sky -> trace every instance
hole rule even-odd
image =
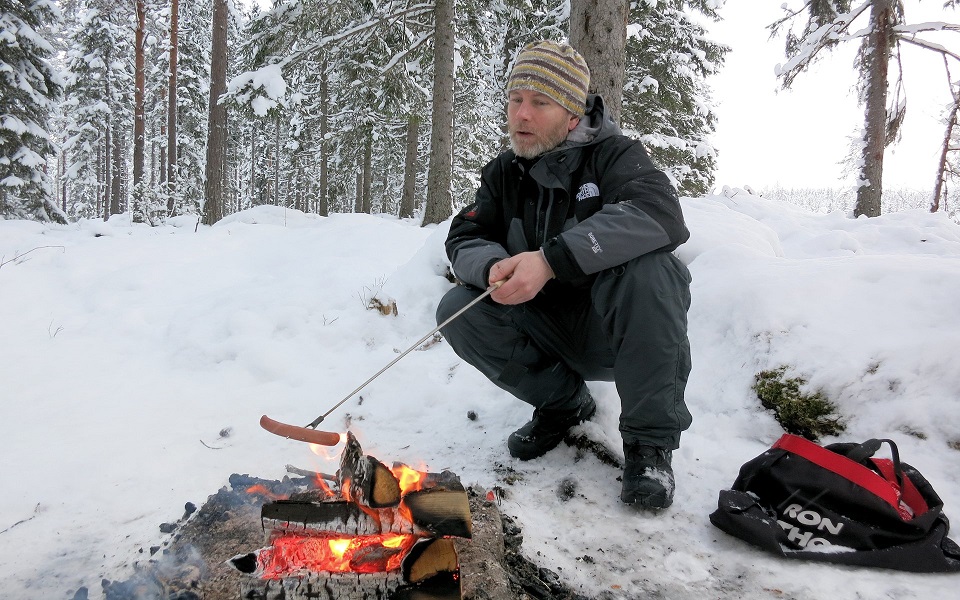
[[[0,220],[0,435],[5,493],[0,494],[0,574],[4,599],[71,599],[82,586],[97,600],[102,579],[123,580],[149,561],[149,548],[170,542],[159,526],[180,519],[188,502],[200,506],[236,473],[279,480],[288,466],[335,472],[338,446],[320,457],[303,444],[274,436],[258,426],[261,415],[302,426],[349,396],[320,426],[329,432],[353,431],[367,454],[433,471],[452,470],[464,484],[506,490],[500,509],[523,529],[523,554],[587,597],[626,600],[650,596],[674,600],[802,598],[923,600],[947,597],[960,586],[960,574],[926,575],[822,565],[771,557],[714,528],[707,518],[744,463],[765,451],[783,432],[750,389],[755,372],[787,365],[834,401],[848,429],[828,442],[888,437],[897,441],[902,459],[920,470],[943,499],[947,517],[960,524],[960,372],[955,365],[960,332],[960,226],[943,214],[914,209],[869,219],[817,213],[731,189],[727,194],[682,201],[692,238],[676,251],[693,275],[689,330],[694,363],[685,397],[695,420],[674,455],[677,489],[674,505],[659,515],[636,512],[619,503],[620,471],[563,444],[535,461],[511,460],[505,438],[530,417],[531,409],[488,382],[442,342],[409,353],[354,397],[350,392],[433,329],[435,304],[450,286],[442,245],[450,223],[427,227],[386,215],[341,214],[323,217],[267,205],[232,215],[213,226],[198,225],[196,217],[174,217],[162,226],[135,225],[124,215],[63,225]],[[575,431],[623,456],[618,428],[619,400],[612,383],[590,382],[598,414]],[[394,317],[366,308],[373,298],[398,306]],[[224,559],[256,548],[232,548]]]
[[[799,76],[790,90],[782,90],[774,72],[777,64],[785,62],[783,34],[771,40],[766,27],[783,15],[778,2],[757,3],[740,0],[728,0],[719,13],[724,21],[707,25],[710,37],[731,47],[722,72],[710,81],[718,116],[714,142],[719,154],[715,185],[800,188],[820,187],[845,188],[853,181],[840,164],[848,153],[850,137],[861,130],[864,110],[858,106],[853,86],[857,83],[854,69],[855,45],[825,54],[811,70]],[[932,190],[940,146],[946,126],[942,123],[944,107],[951,101],[941,56],[909,45],[903,45],[904,77],[908,106],[901,142],[887,150],[884,166],[884,187]],[[906,3],[906,21],[912,24],[930,21],[960,22],[960,16],[955,10],[944,10],[939,0]],[[925,35],[949,45],[951,37]],[[800,7],[800,2],[788,2],[792,8]],[[954,77],[960,65],[953,64]]]

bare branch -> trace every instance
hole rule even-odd
[[[923,48],[948,56],[960,61],[960,54],[947,49],[941,45],[921,39],[917,39],[915,36],[907,37],[905,36],[900,38],[902,42],[908,43]]]
[[[42,246],[36,247],[21,254],[19,253],[15,254],[13,258],[0,262],[0,268],[7,264],[18,260],[30,253],[40,249],[51,248],[59,248],[65,252],[65,246],[57,246],[49,245],[47,246]]]

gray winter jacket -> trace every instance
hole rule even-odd
[[[509,149],[485,166],[474,202],[454,217],[445,246],[457,278],[466,283],[485,289],[490,266],[508,256],[541,248],[557,279],[546,287],[588,286],[594,274],[650,252],[671,251],[689,238],[675,190],[664,173],[654,166],[641,143],[621,134],[619,127],[610,119],[599,96],[590,95],[585,116],[559,147],[533,160],[520,159]]]

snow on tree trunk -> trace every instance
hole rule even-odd
[[[570,44],[584,56],[591,73],[590,92],[601,95],[604,99],[604,103],[614,120],[619,123],[622,104],[626,54],[626,27],[629,11],[629,2],[625,0],[570,0]]]
[[[454,27],[455,11],[454,0],[436,0],[435,6],[434,61],[434,77],[431,140],[426,205],[422,225],[438,224],[446,220],[452,213],[451,186],[453,142],[453,113],[455,82],[454,77]]]

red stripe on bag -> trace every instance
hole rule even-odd
[[[930,509],[925,500],[910,478],[904,474],[902,489],[898,486],[892,460],[886,459],[879,459],[873,458],[872,461],[877,467],[886,479],[894,486],[899,489],[902,502],[909,510],[900,509],[901,515],[905,517],[905,521],[921,515],[927,512]]]
[[[772,447],[786,450],[838,475],[863,488],[881,499],[900,513],[899,495],[895,487],[889,482],[867,467],[822,447],[802,437],[790,434],[784,434]]]

